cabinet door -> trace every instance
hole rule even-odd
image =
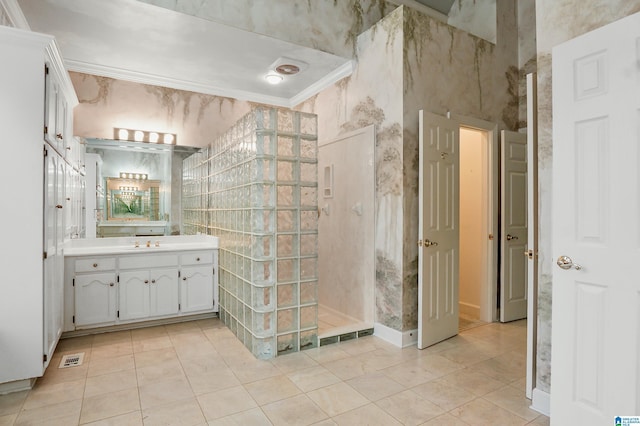
[[[45,131],[45,140],[53,147],[57,149],[56,131],[57,121],[57,111],[59,90],[57,82],[50,71],[45,74],[45,115],[44,119]]]
[[[182,313],[209,310],[213,309],[213,289],[214,285],[213,278],[213,265],[192,267],[183,267],[181,274],[182,277],[180,281],[181,287],[181,309]]]
[[[130,320],[134,319],[145,318],[150,315],[149,294],[150,279],[148,270],[134,270],[120,273],[119,304],[119,316],[120,320]]]
[[[116,276],[114,272],[107,273],[79,275],[75,277],[75,325],[78,326],[115,322],[116,318]]]
[[[151,271],[150,276],[151,280],[149,288],[150,308],[151,315],[166,315],[179,313],[179,295],[178,272],[178,268],[167,268],[165,269],[155,269]]]

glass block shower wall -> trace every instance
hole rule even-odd
[[[201,232],[220,237],[219,276],[220,318],[252,352],[256,357],[264,359],[317,346],[317,120],[315,115],[267,107],[255,109],[236,123],[234,127],[212,143],[207,152],[187,158],[184,163],[183,216],[185,233]]]

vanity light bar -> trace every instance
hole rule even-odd
[[[119,175],[120,178],[125,179],[148,180],[148,176],[147,174],[137,173],[124,172],[120,172]]]
[[[149,131],[121,128],[114,128],[114,139],[118,140],[151,143],[155,143],[173,145],[177,145],[177,134],[173,133],[165,133]]]

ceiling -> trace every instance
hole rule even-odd
[[[17,0],[32,30],[54,35],[69,70],[180,89],[287,107],[294,106],[351,73],[353,69],[352,60],[309,48],[133,0]],[[280,85],[272,85],[266,82],[264,77],[279,59],[283,62],[293,62],[301,65],[302,71],[295,75],[286,77]]]
[[[350,74],[355,66],[351,59],[255,33],[136,0],[17,0],[32,31],[55,35],[68,70],[114,78],[280,106],[293,107]],[[271,85],[263,77],[277,65],[283,63],[293,63],[303,70],[296,75],[286,76],[281,84]],[[397,0],[393,3],[413,5],[438,11],[446,16],[455,0]]]

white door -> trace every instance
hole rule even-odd
[[[501,131],[501,245],[500,290],[500,322],[506,322],[526,318],[527,314],[527,259],[524,254],[527,249],[528,232],[527,227],[527,141],[526,134],[507,131]]]
[[[457,121],[425,112],[421,110],[419,118],[420,129],[419,150],[419,235],[418,266],[419,316],[418,345],[420,349],[427,347],[458,334],[459,249],[459,125]]]
[[[613,425],[615,416],[640,414],[639,374],[640,284],[637,267],[640,263],[639,156],[640,128],[640,14],[635,14],[558,46],[553,51],[553,260],[553,278],[551,412],[552,424]]]

